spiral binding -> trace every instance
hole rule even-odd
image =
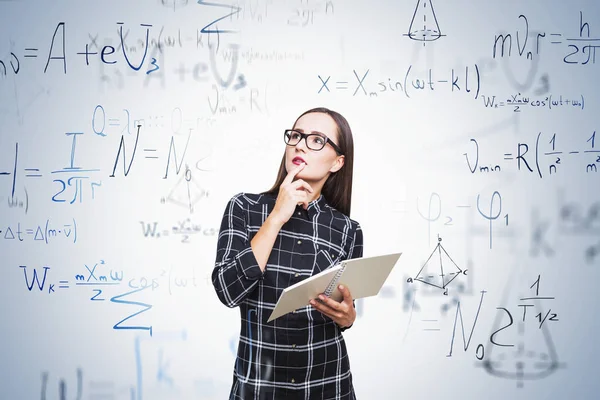
[[[326,289],[324,293],[327,297],[330,297],[334,290],[345,269],[346,265],[347,264],[343,263],[341,265],[341,269],[338,271],[336,273],[330,282]]]

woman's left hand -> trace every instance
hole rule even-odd
[[[342,302],[338,302],[322,294],[319,295],[320,302],[314,299],[310,301],[310,304],[319,311],[330,318],[341,327],[348,327],[352,325],[356,318],[356,311],[353,304],[353,300],[350,292],[348,288],[340,284],[339,289],[343,296]]]

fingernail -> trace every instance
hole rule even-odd
[[[323,295],[319,295],[319,297],[321,300],[325,300],[325,296]]]
[[[343,285],[339,285],[339,289],[342,290],[344,289],[344,286]]]

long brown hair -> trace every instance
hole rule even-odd
[[[345,157],[344,164],[340,170],[330,174],[323,187],[321,193],[330,205],[350,218],[353,175],[353,157],[354,153],[353,140],[351,129],[347,121],[342,115],[337,112],[324,107],[318,107],[306,111],[299,116],[294,123],[294,127],[299,119],[303,116],[310,113],[324,113],[330,116],[336,124],[338,137],[337,144]],[[271,194],[277,196],[279,191],[280,186],[287,174],[285,166],[285,153],[284,151],[275,183],[269,190],[260,194]]]

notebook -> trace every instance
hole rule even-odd
[[[267,322],[271,321],[279,317],[309,304],[311,299],[316,299],[322,293],[337,301],[341,301],[343,296],[337,287],[342,284],[349,289],[353,299],[358,299],[377,295],[402,253],[394,253],[380,256],[357,258],[343,261],[316,274],[284,289],[276,304],[276,305]]]

